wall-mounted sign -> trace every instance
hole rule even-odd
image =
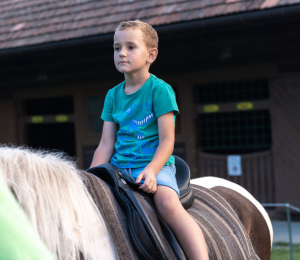
[[[227,156],[227,158],[228,174],[231,176],[241,176],[242,174],[241,160],[241,156],[239,155],[231,155]]]
[[[67,122],[68,120],[68,116],[66,115],[56,115],[55,117],[55,121],[58,122]]]
[[[34,123],[42,123],[44,120],[43,116],[32,116],[31,118],[31,122]]]
[[[253,109],[254,105],[252,102],[241,102],[237,104],[237,109],[240,110],[249,110]]]
[[[209,104],[211,105],[207,105],[203,106],[203,110],[205,113],[209,113],[218,112],[220,109],[219,105],[215,104]]]

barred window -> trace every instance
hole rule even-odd
[[[254,80],[230,82],[201,85],[196,86],[196,93],[199,113],[198,116],[198,145],[203,152],[222,154],[232,154],[236,153],[241,154],[269,150],[272,144],[271,129],[271,123],[270,114],[267,106],[269,97],[268,83],[266,79]],[[244,102],[248,100],[250,105],[243,110],[238,110],[240,102]],[[203,109],[205,106],[213,104],[216,109],[212,111]]]
[[[89,131],[92,133],[101,133],[102,131],[103,124],[103,120],[100,118],[103,105],[101,96],[95,96],[97,95],[93,96],[88,96],[88,123]]]
[[[269,99],[269,92],[267,79],[257,79],[253,80],[238,81],[226,82],[212,83],[206,84],[196,85],[196,96],[198,104],[209,104],[218,103],[237,102],[257,100],[264,100]]]

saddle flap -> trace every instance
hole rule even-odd
[[[147,231],[150,235],[157,249],[162,257],[162,259],[169,259],[168,256],[172,255],[172,250],[161,228],[158,215],[157,212],[153,206],[146,201],[144,197],[143,197],[137,193],[127,189],[126,191],[128,196],[135,206],[144,223],[148,223],[148,225],[146,225]],[[158,259],[160,258],[156,258],[154,259]],[[143,233],[144,235],[144,232],[140,232]]]
[[[184,160],[177,156],[173,155],[175,159],[176,173],[176,177],[178,188],[179,188],[180,196],[179,196],[182,206],[186,209],[190,208],[193,204],[194,200],[194,196],[190,183],[190,170],[187,164]]]
[[[180,191],[183,190],[187,189],[190,185],[190,170],[187,164],[184,160],[177,156],[173,155],[175,159],[176,173],[176,178],[178,187]]]

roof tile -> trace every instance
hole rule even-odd
[[[223,14],[226,7],[226,4],[222,4],[224,5],[219,5],[217,9],[215,11],[215,16],[218,16]]]
[[[113,32],[120,21],[126,20],[139,19],[150,23],[155,26],[186,21],[230,14],[238,12],[243,12],[275,7],[283,5],[298,4],[300,0],[188,0],[109,0],[105,1],[85,0],[33,0],[29,1],[7,0],[2,0],[0,3],[1,12],[0,29],[0,49],[11,48],[22,46],[83,37]]]
[[[261,6],[262,9],[267,8],[273,7],[277,5],[279,1],[280,0],[265,0]]]

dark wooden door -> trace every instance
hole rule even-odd
[[[198,176],[202,177],[207,176],[213,176],[223,178],[238,184],[248,190],[259,202],[264,203],[269,203],[274,202],[274,178],[272,168],[272,156],[271,151],[263,151],[265,152],[260,152],[242,155],[241,157],[242,161],[242,176],[229,176],[227,166],[227,155],[219,155],[200,152],[198,154]]]

